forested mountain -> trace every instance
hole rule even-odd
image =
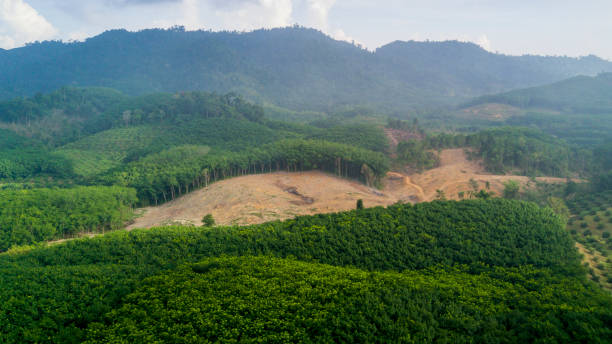
[[[612,71],[612,63],[593,56],[578,59],[561,57],[509,56],[490,53],[473,44],[456,42],[395,42],[371,52],[345,42],[336,41],[316,30],[294,27],[285,29],[262,30],[247,33],[198,31],[186,32],[180,28],[165,30],[154,29],[134,33],[121,30],[110,31],[82,42],[73,43],[47,42],[31,44],[26,47],[0,52],[0,97],[4,99],[49,91],[68,85],[113,87],[131,94],[164,91],[200,90],[222,92],[234,91],[252,100],[264,101],[295,109],[329,109],[345,104],[371,104],[394,110],[459,102],[473,96],[516,88],[548,83],[581,74],[593,75],[603,71]]]
[[[568,113],[612,114],[612,73],[602,73],[594,77],[584,76],[578,76],[551,84],[537,87],[515,90],[500,94],[483,96],[472,101],[467,105],[474,105],[486,103],[501,103],[524,108],[539,108],[550,109]]]

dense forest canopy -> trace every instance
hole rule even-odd
[[[245,336],[266,336],[270,338],[327,338],[334,333],[351,338],[372,338],[382,336],[392,341],[411,342],[410,338],[433,338],[442,333],[461,341],[475,336],[502,342],[528,342],[536,338],[568,342],[605,342],[610,335],[610,296],[586,281],[571,239],[563,229],[561,219],[551,211],[528,203],[501,200],[471,201],[404,205],[298,218],[248,227],[216,228],[177,227],[112,233],[98,238],[72,241],[65,244],[0,255],[0,332],[7,343],[65,343],[88,339],[93,342],[115,339],[145,342],[152,338],[174,341],[186,340],[193,332],[211,329],[204,323],[190,321],[195,317],[207,321],[222,317],[229,321],[212,338],[236,338],[237,330]],[[279,302],[262,303],[261,292]],[[161,317],[166,325],[173,328],[172,334],[159,327]],[[257,324],[269,318],[269,327],[263,329]],[[338,321],[316,322],[330,316]],[[249,258],[252,254],[276,258]],[[373,322],[381,326],[364,326]]]
[[[612,71],[612,63],[593,56],[581,58],[526,56],[509,56],[490,53],[474,44],[455,42],[394,42],[371,52],[345,42],[336,41],[316,30],[293,27],[243,33],[229,32],[185,31],[180,28],[165,30],[156,29],[133,32],[122,30],[109,31],[80,43],[42,42],[3,52],[0,57],[0,99],[33,95],[38,92],[48,92],[67,85],[112,87],[132,94],[194,90],[224,93],[236,92],[248,98],[294,109],[326,110],[344,105],[369,104],[395,111],[462,102],[473,96],[553,82],[577,75],[594,75],[602,71]]]
[[[534,334],[540,339],[570,341],[577,338],[554,325],[543,331],[539,324],[557,313],[559,320],[573,322],[571,318],[590,313],[594,308],[599,315],[604,312],[605,302],[584,304],[574,299],[572,293],[583,289],[578,283],[563,280],[544,271],[529,268],[517,269],[498,268],[493,272],[473,275],[464,270],[438,268],[422,271],[370,273],[355,269],[269,258],[240,257],[209,260],[147,279],[135,292],[127,296],[124,306],[109,313],[109,323],[91,325],[87,343],[112,343],[126,339],[139,343],[160,341],[171,342],[192,337],[213,341],[240,341],[257,338],[256,342],[322,342],[373,343],[377,342],[412,343],[446,342],[451,343],[489,342],[528,343]],[[611,333],[604,326],[582,338],[596,341]],[[523,293],[536,287],[539,295],[526,298]],[[605,326],[598,316],[587,323]],[[524,278],[518,284],[503,275]],[[564,307],[569,315],[561,315]]]

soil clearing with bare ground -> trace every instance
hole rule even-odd
[[[292,218],[296,216],[343,211],[355,208],[357,199],[362,199],[366,207],[390,205],[399,201],[413,203],[433,200],[436,196],[436,190],[442,190],[448,199],[458,199],[458,192],[471,190],[470,179],[476,180],[480,188],[484,188],[488,181],[491,190],[498,196],[503,192],[503,182],[514,180],[523,185],[528,184],[529,178],[522,176],[506,176],[486,174],[478,162],[468,161],[463,149],[449,149],[441,152],[440,157],[441,162],[440,167],[418,174],[408,175],[392,171],[385,177],[383,189],[379,190],[367,187],[360,183],[317,171],[290,173],[281,172],[266,174],[244,176],[221,181],[160,206],[140,209],[141,215],[127,229],[142,228],[173,224],[186,224],[201,225],[201,220],[204,215],[211,214],[219,225],[245,225]],[[566,179],[558,178],[538,178],[537,180],[552,183],[563,183]]]

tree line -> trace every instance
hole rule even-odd
[[[219,180],[249,174],[283,171],[291,172],[318,169],[344,177],[357,179],[369,185],[377,185],[389,169],[388,160],[383,154],[341,144],[315,140],[292,139],[294,140],[283,140],[256,148],[251,148],[241,152],[214,151],[209,153],[207,148],[200,146],[180,146],[147,157],[106,174],[99,179],[102,183],[136,188],[141,204],[158,204],[175,199],[181,195]]]

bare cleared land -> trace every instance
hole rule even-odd
[[[486,174],[477,162],[468,161],[462,149],[449,149],[441,152],[441,166],[419,174],[407,175],[391,171],[384,180],[384,188],[380,190],[367,187],[357,182],[316,171],[292,173],[281,172],[233,178],[215,183],[206,188],[198,190],[161,206],[141,209],[143,215],[127,228],[145,228],[170,224],[189,224],[200,225],[202,217],[207,214],[212,214],[218,225],[245,225],[292,218],[298,215],[335,212],[353,209],[358,199],[362,199],[366,207],[390,205],[399,201],[416,203],[435,199],[437,190],[442,190],[448,199],[458,199],[458,192],[471,190],[470,179],[476,180],[482,189],[489,182],[490,190],[501,196],[504,181],[515,180],[524,185],[530,180],[525,176],[503,176]],[[542,181],[563,183],[565,179],[557,178],[538,178]]]

